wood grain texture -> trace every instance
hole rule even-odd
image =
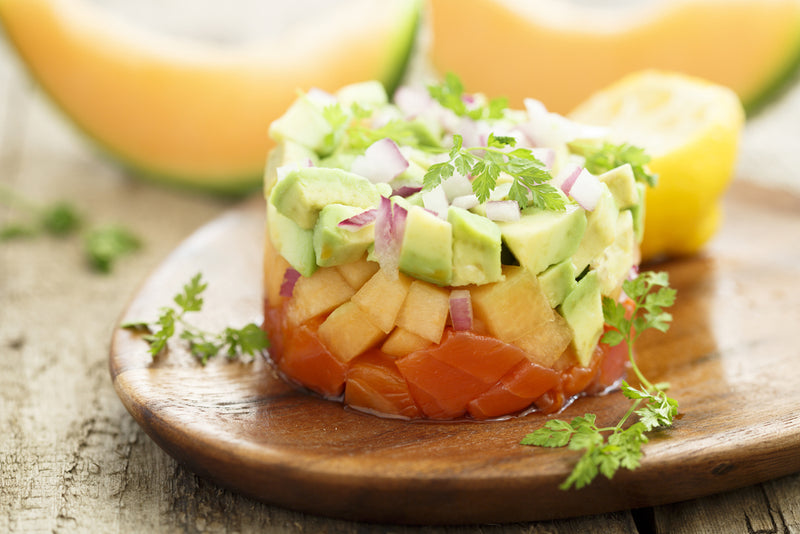
[[[152,362],[145,343],[127,330],[115,331],[109,365],[116,389],[127,409],[157,443],[196,472],[260,500],[303,511],[350,519],[399,523],[475,523],[541,520],[662,504],[703,496],[800,471],[799,355],[791,326],[800,324],[800,249],[785,247],[789,236],[800,235],[800,199],[751,186],[736,186],[729,197],[730,222],[708,254],[656,266],[669,272],[679,296],[670,333],[644,337],[638,351],[643,370],[652,380],[672,382],[672,394],[681,404],[681,415],[673,429],[656,434],[646,448],[646,457],[638,471],[619,473],[612,482],[602,479],[580,492],[559,492],[556,487],[567,475],[578,455],[570,451],[535,449],[518,445],[520,437],[546,420],[538,415],[491,423],[411,423],[366,416],[296,390],[280,381],[266,362],[197,364],[179,346]],[[208,327],[247,323],[259,314],[261,268],[258,247],[263,231],[263,205],[259,202],[230,213],[194,234],[148,280],[125,314],[125,321],[153,316],[195,271],[204,271],[214,292],[206,299],[213,313]],[[597,413],[601,424],[615,421],[628,406],[619,393],[604,398],[582,398],[561,415],[567,418],[587,412]]]

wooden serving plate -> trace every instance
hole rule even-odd
[[[651,381],[670,381],[681,414],[673,428],[652,435],[639,470],[619,472],[611,482],[601,477],[584,490],[558,490],[580,453],[520,446],[519,440],[546,420],[537,414],[500,422],[417,423],[375,418],[295,390],[278,380],[263,357],[247,363],[218,358],[203,367],[177,345],[153,361],[138,334],[118,328],[111,343],[110,370],[117,393],[127,409],[157,444],[194,472],[256,499],[301,511],[348,519],[383,522],[445,524],[526,521],[596,513],[686,500],[800,471],[800,238],[800,198],[740,183],[728,192],[726,225],[704,255],[655,266],[668,270],[679,295],[670,332],[645,336],[637,349],[642,368]],[[209,282],[204,311],[196,316],[198,324],[214,329],[260,320],[263,203],[254,201],[205,226],[185,242],[144,282],[121,320],[152,319],[197,271]],[[602,425],[617,421],[629,404],[618,392],[605,397],[580,399],[559,415],[562,419],[593,411]]]

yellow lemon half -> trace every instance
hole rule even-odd
[[[647,70],[634,73],[597,92],[574,110],[569,117],[581,122],[609,127],[611,140],[615,142],[627,142],[644,148],[651,155],[650,170],[659,175],[657,188],[648,188],[646,199],[645,232],[641,251],[644,260],[693,254],[700,250],[718,230],[721,220],[720,198],[730,182],[733,174],[741,131],[745,120],[744,109],[737,95],[730,89],[698,78],[672,72]]]

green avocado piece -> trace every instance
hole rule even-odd
[[[588,366],[595,348],[603,332],[604,320],[602,308],[602,301],[598,276],[595,271],[589,271],[576,285],[574,289],[568,294],[561,305],[560,312],[572,330],[573,334],[572,344],[580,365]]]
[[[417,206],[409,205],[399,259],[399,269],[410,276],[439,285],[446,286],[451,284],[453,273],[453,234],[451,224],[428,211]]]
[[[356,261],[362,257],[374,240],[374,225],[370,224],[354,231],[338,226],[340,222],[364,211],[363,209],[339,204],[329,204],[320,211],[316,224],[313,230],[313,248],[315,255],[316,264],[323,267],[339,265]]]
[[[344,109],[349,109],[353,104],[357,104],[363,108],[371,108],[385,106],[388,102],[388,97],[385,89],[382,83],[376,80],[368,81],[350,84],[339,89],[336,93],[337,100]]]
[[[448,221],[452,227],[453,251],[453,272],[451,285],[456,286],[472,284],[484,284],[498,281],[503,279],[501,261],[501,236],[500,229],[493,221],[460,208],[450,206],[448,210]]]
[[[641,245],[645,231],[644,224],[646,209],[645,197],[646,193],[646,185],[642,183],[637,183],[638,196],[639,200],[637,204],[630,208],[633,218],[634,238],[637,245]]]
[[[370,208],[378,205],[381,195],[375,185],[364,177],[339,169],[317,167],[309,167],[289,171],[289,173],[273,187],[269,200],[279,212],[292,220],[304,229],[310,230],[314,228],[320,210],[329,204],[336,203],[362,208]]]
[[[637,189],[637,185],[632,168],[630,164],[625,164],[608,171],[598,176],[599,181],[606,184],[610,191],[616,203],[617,207],[621,210],[630,208],[639,203],[639,193]]]
[[[267,198],[272,188],[277,181],[277,169],[290,164],[295,163],[299,167],[308,165],[309,160],[313,166],[319,164],[319,159],[316,153],[312,150],[304,146],[290,140],[286,140],[278,145],[270,152],[264,174],[264,190]]]
[[[558,263],[572,256],[578,248],[587,226],[585,211],[575,206],[568,206],[566,211],[557,211],[534,208],[527,208],[523,210],[519,221],[498,223],[504,242],[520,264],[535,274],[539,274],[551,265]]]
[[[272,122],[269,128],[269,136],[279,143],[288,140],[295,142],[312,150],[321,156],[329,154],[335,146],[334,138],[336,133],[330,123],[323,114],[323,106],[315,102],[306,95],[300,95],[292,104],[283,115]]]
[[[277,210],[272,204],[267,204],[267,210],[268,230],[270,238],[277,252],[286,259],[288,263],[302,275],[307,277],[314,273],[318,267],[316,262],[313,244],[313,232],[299,227],[295,222],[281,214]]]
[[[543,272],[538,275],[539,284],[549,302],[551,307],[555,308],[561,305],[567,295],[573,290],[576,285],[576,275],[574,266],[571,260],[567,259],[549,267]]]
[[[602,295],[610,296],[620,288],[622,283],[626,278],[634,262],[634,235],[633,218],[630,210],[624,210],[619,213],[616,225],[616,236],[614,242],[592,261],[591,268],[598,273]]]
[[[619,212],[611,192],[606,185],[602,184],[603,191],[594,210],[587,213],[587,223],[585,232],[572,258],[577,272],[581,272],[614,241],[616,234],[616,224]]]

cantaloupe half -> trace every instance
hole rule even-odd
[[[267,127],[296,99],[298,91],[316,87],[332,91],[348,83],[378,78],[391,90],[400,80],[410,55],[421,10],[421,0],[355,0],[333,3],[324,16],[308,15],[309,23],[278,39],[227,46],[173,38],[135,26],[83,0],[0,0],[0,20],[7,36],[34,77],[68,117],[106,151],[140,175],[221,192],[241,192],[259,185],[270,144]]]
[[[566,114],[595,91],[632,72],[648,68],[656,68],[694,75],[730,87],[737,93],[749,112],[753,112],[776,92],[796,69],[800,56],[800,3],[796,0],[653,0],[602,2],[578,2],[574,0],[431,0],[432,44],[430,54],[432,64],[439,71],[457,73],[469,91],[482,91],[491,96],[506,96],[517,106],[524,97],[532,96],[544,102],[552,111]]]

